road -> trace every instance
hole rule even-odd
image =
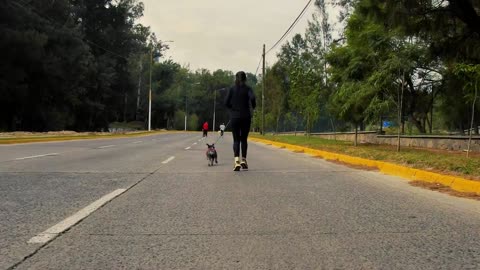
[[[0,269],[480,269],[480,202],[451,196],[410,186],[405,180],[372,172],[356,170],[297,153],[264,145],[250,143],[249,171],[232,172],[231,138],[229,134],[217,143],[220,165],[209,168],[204,155],[206,146],[197,133],[158,134],[139,138],[110,139],[0,146]],[[65,227],[62,232],[53,233],[49,228]]]

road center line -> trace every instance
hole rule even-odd
[[[172,156],[170,157],[166,160],[162,162],[162,164],[166,164],[175,159],[175,158],[176,157]]]
[[[57,153],[48,153],[50,154],[38,155],[25,157],[19,158],[14,159],[16,160],[21,160],[32,159],[42,157],[53,156],[60,155]]]
[[[123,193],[128,189],[118,189],[104,196],[82,209],[77,212],[73,215],[56,224],[45,231],[37,235],[29,240],[28,243],[33,244],[37,244],[46,243],[52,240],[62,233],[70,228],[85,218],[104,205],[116,197]]]
[[[106,145],[108,146],[104,146],[98,147],[98,149],[102,149],[114,147],[117,145]]]
[[[193,142],[193,145],[197,145],[196,141],[194,144]]]
[[[191,147],[186,147],[185,150],[187,150],[191,149]]]
[[[137,142],[133,142],[133,144],[138,144],[144,142],[142,141],[135,141]]]

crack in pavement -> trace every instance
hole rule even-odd
[[[85,221],[90,215],[84,218],[77,223],[58,235],[57,237],[41,245],[30,253],[30,254],[26,256],[18,262],[8,268],[7,269],[7,270],[11,270],[15,269],[23,263],[27,261],[29,259],[34,256],[43,249],[76,227]],[[152,176],[164,166],[161,166],[149,173],[143,177],[133,184],[126,188],[126,191],[121,194],[105,204],[96,210],[97,211],[105,207],[111,203],[118,198],[127,193],[132,189],[151,176]]]

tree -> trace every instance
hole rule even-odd
[[[271,116],[272,122],[267,121],[267,129],[271,129],[278,133],[280,121],[285,110],[286,105],[287,91],[287,87],[286,83],[288,75],[284,67],[280,63],[276,63],[273,67],[267,70],[266,75],[266,80],[267,90],[265,94],[265,97],[268,102],[265,109],[267,111],[267,115]]]
[[[335,95],[330,107],[345,121],[354,121],[356,126],[365,122],[369,123],[376,122],[390,112],[395,103],[399,109],[402,102],[399,124],[403,128],[404,116],[408,116],[408,121],[415,125],[420,133],[426,133],[427,121],[432,131],[432,124],[428,120],[428,114],[432,112],[433,104],[437,89],[442,80],[442,66],[438,58],[430,56],[423,41],[406,36],[399,28],[386,31],[385,26],[356,10],[349,18],[346,30],[346,44],[340,46],[335,45],[331,53],[328,57],[331,65],[331,73],[339,90]],[[400,101],[397,94],[398,85],[403,85],[404,80],[407,85]],[[336,105],[341,107],[335,109]]]
[[[321,110],[326,106],[326,101],[331,92],[327,84],[327,79],[325,55],[328,47],[331,41],[330,28],[323,1],[316,1],[317,6],[321,8],[322,12],[320,12],[321,18],[316,15],[313,15],[304,37],[298,34],[293,37],[291,42],[284,45],[278,56],[280,61],[273,67],[279,68],[281,66],[282,74],[278,76],[280,85],[284,85],[284,91],[287,103],[281,108],[285,111],[289,109],[298,115],[302,116],[306,125],[306,129],[308,136],[312,132],[314,125],[319,119]]]
[[[475,107],[478,96],[478,91],[480,80],[480,64],[472,65],[459,64],[454,68],[456,75],[462,78],[466,82],[464,88],[465,93],[467,99],[471,100],[472,104],[471,119],[469,131],[469,138],[467,152],[467,157],[469,157],[473,130],[478,130],[478,126],[474,126]]]
[[[56,130],[75,125],[74,113],[81,101],[80,97],[84,92],[89,71],[92,67],[92,57],[87,46],[82,40],[82,36],[72,16],[73,8],[68,1],[56,1],[47,5],[45,0],[37,1],[27,4],[22,4],[18,1],[4,0],[0,13],[0,26],[3,36],[0,43],[2,61],[0,65],[0,86],[2,94],[0,98],[0,105],[2,112],[0,118],[0,129],[13,130],[19,129],[28,130]]]
[[[135,0],[105,0],[101,1],[85,0],[31,1],[27,3],[10,0],[2,0],[0,27],[5,35],[0,42],[2,61],[0,65],[0,86],[3,94],[0,98],[2,114],[0,118],[0,129],[13,130],[18,129],[38,131],[67,129],[82,130],[97,130],[106,129],[111,121],[126,121],[134,118],[135,111],[130,109],[134,107],[138,80],[131,75],[138,72],[138,65],[132,65],[132,61],[146,49],[149,29],[135,22],[142,16],[143,5]]]

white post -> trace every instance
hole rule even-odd
[[[213,121],[213,130],[211,131],[215,132],[216,114],[216,90],[214,90],[214,106]]]
[[[148,131],[151,131],[151,114],[152,98],[152,92],[150,88],[149,95],[149,106],[148,121]]]
[[[187,90],[185,90],[185,125],[184,130],[187,131],[187,114],[188,116],[187,111]]]
[[[152,97],[152,70],[153,52],[153,48],[152,46],[151,50],[150,72],[150,79],[149,96],[149,105],[148,122],[148,131],[151,131],[151,115]]]

